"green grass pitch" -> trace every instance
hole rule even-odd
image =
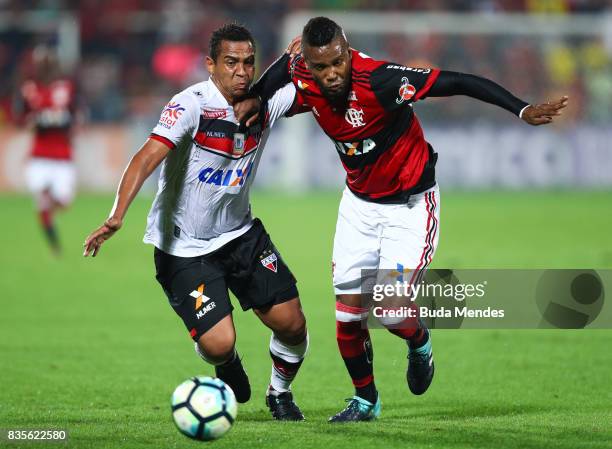
[[[0,321],[0,428],[68,428],[70,443],[56,447],[93,448],[190,448],[211,444],[218,448],[487,448],[610,448],[612,440],[611,331],[508,331],[440,330],[432,332],[437,370],[433,385],[423,397],[412,396],[405,385],[405,347],[397,338],[382,330],[373,330],[375,373],[383,404],[383,414],[378,422],[341,426],[328,425],[325,420],[343,406],[353,390],[336,348],[333,293],[330,278],[330,259],[339,192],[290,197],[262,192],[253,197],[254,213],[262,219],[297,278],[311,336],[311,350],[294,385],[294,393],[308,421],[292,424],[271,422],[262,397],[269,379],[268,332],[251,313],[236,312],[238,343],[255,392],[250,403],[239,406],[238,420],[228,435],[213,443],[192,442],[177,432],[170,417],[169,400],[173,387],[194,374],[212,374],[212,370],[195,356],[191,340],[154,279],[152,249],[141,242],[145,217],[152,198],[138,198],[129,213],[124,229],[105,245],[96,260],[81,258],[83,238],[102,220],[113,202],[110,196],[80,195],[72,209],[58,219],[66,254],[58,261],[49,254],[34,219],[31,200],[26,196],[1,195],[2,219],[0,223],[1,304]],[[448,268],[491,267],[539,268],[570,267],[612,268],[612,192],[493,193],[447,193],[443,191],[440,247],[433,266]],[[10,444],[2,440],[0,447],[38,447],[34,443]]]

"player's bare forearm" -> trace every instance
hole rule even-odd
[[[110,214],[110,218],[115,218],[122,221],[126,213],[129,206],[139,191],[144,182],[159,165],[167,155],[170,150],[166,145],[156,140],[149,139],[137,153],[133,157],[126,168],[121,179],[114,204]]]
[[[542,104],[536,104],[532,105],[518,98],[498,84],[488,79],[474,75],[448,71],[442,71],[428,92],[428,96],[435,97],[458,95],[465,95],[503,108],[511,112],[529,124],[536,125],[551,123],[555,116],[561,115],[561,110],[567,106],[568,98],[565,96],[558,100]]]
[[[124,172],[119,185],[113,207],[109,216],[102,225],[91,233],[86,239],[84,243],[84,256],[96,256],[102,244],[116,233],[121,227],[126,213],[130,205],[142,186],[144,182],[159,165],[167,155],[170,150],[170,148],[164,144],[153,139],[149,139],[130,161]]]

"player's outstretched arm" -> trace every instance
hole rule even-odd
[[[129,206],[142,186],[144,182],[157,167],[167,155],[170,149],[166,144],[153,139],[148,139],[141,149],[132,158],[122,176],[116,196],[114,204],[108,219],[98,228],[91,233],[86,239],[84,243],[84,250],[83,255],[86,257],[90,255],[94,257],[97,255],[103,243],[110,238],[121,228],[123,220]]]
[[[536,126],[552,122],[555,116],[561,115],[561,110],[567,106],[569,97],[565,96],[556,101],[532,105],[516,97],[500,85],[488,79],[474,75],[442,70],[426,95],[433,97],[440,97],[456,95],[464,95],[499,106],[513,113],[529,124]]]

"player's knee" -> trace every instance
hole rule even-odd
[[[206,333],[197,341],[198,351],[201,357],[208,362],[213,364],[217,364],[225,362],[233,356],[235,348],[235,334],[226,333],[222,335],[216,334],[209,335]]]
[[[284,322],[274,330],[275,334],[285,342],[294,345],[303,342],[306,337],[307,332],[305,316],[300,309],[299,311],[292,315],[292,319],[284,321]]]
[[[365,299],[363,298],[361,294],[336,294],[336,300],[342,304],[354,307],[362,307],[364,303]]]
[[[203,347],[199,342],[198,345],[200,354],[204,360],[212,364],[216,365],[224,362],[228,360],[233,356],[234,352],[234,344],[227,342],[225,344],[218,346],[204,345]]]
[[[295,320],[288,326],[287,333],[292,339],[302,341],[306,336],[307,331],[306,326],[306,321],[304,316],[302,312],[300,311]]]

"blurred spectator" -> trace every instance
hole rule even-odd
[[[591,13],[612,10],[612,0],[332,0],[266,0],[255,2],[250,0],[93,0],[0,0],[0,12],[4,25],[0,27],[0,73],[6,82],[0,84],[0,124],[9,117],[7,102],[15,88],[24,54],[36,44],[49,39],[48,35],[34,32],[23,26],[25,10],[50,18],[68,11],[77,17],[81,33],[79,79],[91,122],[123,121],[127,117],[142,116],[152,102],[157,110],[159,94],[187,84],[206,75],[203,68],[203,58],[207,51],[205,45],[212,30],[228,21],[242,22],[251,28],[257,41],[258,66],[265,67],[276,57],[280,47],[281,25],[286,14],[297,9],[407,11],[446,12],[527,12],[551,14]],[[349,38],[356,47],[366,49],[377,58],[480,74],[495,80],[526,98],[541,98],[543,87],[553,85],[554,89],[583,100],[585,108],[580,108],[580,118],[603,124],[611,118],[611,51],[597,38],[564,37],[527,39],[523,36],[495,35],[432,35],[407,36],[394,34],[354,33]],[[464,106],[460,104],[435,111],[438,118],[460,119]],[[503,119],[503,114],[484,114],[492,120]]]
[[[57,212],[65,209],[70,205],[75,193],[76,177],[72,154],[71,132],[73,128],[77,111],[76,90],[72,78],[62,73],[55,49],[44,46],[37,46],[28,59],[30,72],[21,82],[20,88],[15,95],[15,117],[20,124],[32,131],[33,135],[29,159],[25,175],[28,188],[34,196],[39,223],[54,254],[59,255],[61,248],[54,217]]]

